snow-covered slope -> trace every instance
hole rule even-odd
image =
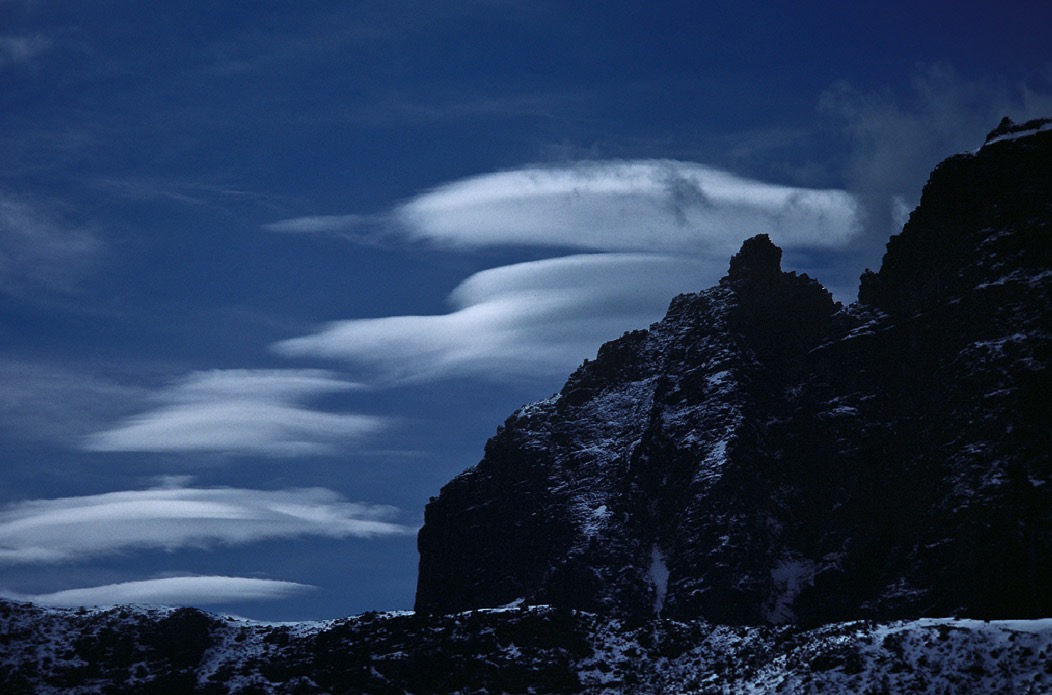
[[[787,627],[735,627],[666,620],[628,621],[543,606],[475,611],[426,619],[410,613],[370,614],[322,623],[275,625],[212,616],[198,611],[124,607],[88,612],[39,609],[23,604],[0,603],[0,692],[69,695],[93,693],[480,693],[765,693],[862,692],[961,693],[1040,693],[1052,691],[1052,621],[992,621],[933,619],[889,623],[849,622],[809,630]]]

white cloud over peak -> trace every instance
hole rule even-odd
[[[91,587],[64,590],[45,594],[8,594],[13,598],[51,607],[101,606],[136,603],[168,605],[198,605],[218,603],[282,599],[290,595],[314,589],[311,585],[269,579],[221,576],[174,576]]]
[[[50,563],[83,560],[130,550],[150,548],[172,550],[188,547],[243,544],[267,539],[306,536],[371,538],[415,533],[415,529],[393,521],[400,512],[391,506],[347,502],[341,495],[324,488],[289,489],[272,491],[234,488],[188,488],[179,486],[114,492],[87,496],[23,501],[0,509],[0,564]]]
[[[271,231],[307,233],[336,233],[366,239],[370,230],[386,226],[388,233],[452,248],[532,246],[620,252],[633,251],[729,255],[739,239],[766,232],[783,247],[844,247],[858,231],[857,207],[852,196],[843,191],[782,186],[743,178],[702,164],[672,160],[599,160],[560,165],[540,165],[470,177],[431,189],[384,214],[372,216],[355,214],[310,216],[277,221],[266,226]]]
[[[345,381],[328,372],[320,370],[259,370],[237,369],[193,373],[158,393],[153,399],[160,405],[151,410],[127,419],[113,428],[90,435],[84,439],[84,449],[95,451],[208,452],[277,456],[294,456],[326,453],[380,431],[389,423],[386,419],[369,415],[327,412],[304,407],[304,401],[326,395],[361,388],[359,384]]]
[[[465,280],[448,298],[453,310],[445,315],[391,317],[334,321],[310,335],[284,340],[273,347],[285,356],[343,359],[383,379],[407,382],[466,375],[505,379],[566,374],[605,341],[659,319],[673,295],[714,285],[745,238],[767,232],[801,270],[809,270],[808,261],[850,256],[850,245],[860,230],[856,200],[844,191],[781,186],[743,178],[701,164],[669,160],[619,160],[530,167],[472,177],[434,188],[371,220],[355,215],[296,218],[269,225],[273,230],[343,234],[365,242],[371,230],[386,228],[386,234],[456,250],[524,246],[601,252],[517,264],[483,271]]]
[[[455,289],[449,298],[454,310],[445,315],[385,317],[332,322],[313,334],[284,341],[273,346],[278,353],[292,357],[316,357],[347,360],[392,381],[417,381],[455,376],[480,376],[503,379],[565,374],[603,343],[627,330],[643,327],[661,317],[673,295],[705,287],[717,281],[721,270],[697,260],[642,254],[594,254],[562,257],[495,268],[472,275]]]
[[[393,215],[410,238],[456,247],[515,245],[566,247],[600,251],[654,251],[728,254],[742,237],[768,232],[777,243],[787,246],[841,247],[857,232],[856,206],[852,197],[843,191],[796,188],[749,180],[697,163],[668,160],[637,160],[633,161],[592,161],[563,166],[540,166],[473,177],[436,188],[399,207]]]

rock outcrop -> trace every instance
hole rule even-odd
[[[449,483],[427,507],[418,545],[421,553],[417,610],[433,614],[500,605],[517,599],[620,616],[660,616],[735,624],[794,623],[809,625],[860,618],[888,619],[937,615],[1008,618],[1052,615],[1052,135],[1046,122],[1003,124],[979,151],[950,158],[935,170],[902,233],[890,239],[880,272],[863,274],[858,303],[841,308],[816,280],[780,270],[780,250],[764,235],[747,240],[718,287],[674,299],[664,320],[605,345],[571,376],[559,394],[516,411],[487,444],[482,461]]]

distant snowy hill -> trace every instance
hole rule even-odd
[[[1052,682],[1052,121],[1004,122],[978,151],[949,158],[935,170],[902,233],[891,238],[879,272],[863,274],[857,303],[843,308],[816,280],[780,270],[781,252],[764,234],[747,240],[717,287],[674,299],[664,320],[610,342],[571,376],[559,394],[515,412],[487,444],[482,461],[453,480],[428,504],[419,540],[421,556],[416,613],[363,615],[324,623],[262,624],[209,615],[193,609],[129,608],[60,611],[0,600],[0,693],[816,693],[1051,693]]]

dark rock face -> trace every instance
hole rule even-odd
[[[487,445],[483,461],[449,483],[427,507],[419,541],[421,555],[417,609],[437,613],[500,605],[517,599],[619,615],[697,618],[732,624],[783,623],[817,624],[846,619],[949,615],[984,617],[1044,617],[1052,613],[1052,135],[1044,121],[1001,126],[978,153],[949,158],[934,171],[908,224],[889,242],[880,272],[863,275],[859,302],[843,309],[814,279],[780,271],[780,250],[764,235],[746,241],[719,287],[674,299],[664,320],[607,344],[571,376],[559,394],[513,413]]]

